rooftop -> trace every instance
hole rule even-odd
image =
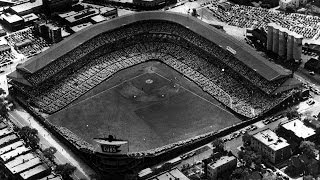
[[[11,15],[12,14],[9,14],[5,15],[7,14],[2,14],[1,17],[2,18],[7,21],[7,22],[12,23],[20,21],[24,20],[19,16],[15,14]]]
[[[51,174],[39,180],[62,180],[62,178],[63,177],[59,176],[56,175]]]
[[[61,18],[64,18],[77,14],[77,12],[73,11],[69,11],[71,12],[64,13],[57,15]]]
[[[82,24],[75,26],[71,27],[71,29],[75,32],[77,32],[90,26],[92,25],[94,25],[90,22]]]
[[[269,129],[265,129],[265,130],[258,132],[255,134],[253,134],[254,139],[255,138],[262,143],[269,147],[275,151],[283,148],[289,146],[289,145],[285,139],[281,137],[277,136],[278,135]]]
[[[15,134],[11,134],[11,135],[6,136],[0,139],[0,145],[2,145],[9,142],[10,141],[14,140],[18,138]]]
[[[110,11],[116,10],[116,8],[108,7],[104,7],[100,8],[100,13],[103,14]]]
[[[39,165],[22,173],[19,175],[24,179],[29,179],[31,177],[44,171],[47,170],[47,169],[48,168],[43,165]]]
[[[15,142],[4,147],[0,148],[0,155],[1,155],[9,151],[16,149],[16,148],[21,146],[24,145],[23,141],[21,140],[16,142]]]
[[[23,18],[25,22],[29,21],[33,21],[34,20],[39,19],[39,17],[33,13],[30,14],[28,14],[21,17]]]
[[[29,153],[19,156],[12,160],[6,163],[5,164],[5,165],[8,169],[16,166],[24,162],[25,161],[27,161],[31,159],[37,158],[34,154],[30,153]]]
[[[9,134],[13,133],[13,130],[11,130],[7,128],[0,130],[0,136],[5,136]]]
[[[67,17],[64,19],[70,23],[76,22],[82,19],[94,16],[99,14],[99,10],[92,8],[90,9],[85,9],[85,10],[73,15]]]
[[[295,119],[295,120],[287,122],[288,123],[282,124],[282,127],[295,133],[296,136],[301,138],[305,139],[316,134],[315,130],[309,127],[305,126],[303,122],[298,119]]]
[[[225,164],[236,159],[236,157],[232,156],[223,156],[221,157],[215,161],[212,162],[207,165],[210,166],[212,168],[220,167],[220,166]]]
[[[24,146],[20,146],[22,147],[19,147],[15,149],[12,151],[10,151],[4,154],[0,155],[0,158],[4,161],[9,161],[7,160],[17,157],[15,156],[19,156],[19,155],[30,151],[31,149],[28,148]]]
[[[5,123],[1,122],[0,123],[0,129],[6,128],[7,126]],[[6,47],[8,46],[6,45],[5,45]],[[1,46],[0,45],[0,47],[1,47]]]
[[[9,169],[13,174],[20,173],[28,169],[37,165],[42,164],[42,163],[40,159],[41,158],[33,158],[35,159],[32,159],[28,160],[23,162],[25,163],[22,163]]]
[[[21,13],[32,9],[37,7],[42,6],[43,2],[42,4],[42,0],[35,0],[35,2],[30,2],[32,1],[25,3],[21,4],[10,7],[11,9],[17,13]]]
[[[105,21],[107,18],[101,15],[98,15],[91,17],[92,20],[97,23],[100,22]]]

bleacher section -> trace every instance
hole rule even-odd
[[[149,60],[159,60],[176,70],[196,83],[205,91],[212,95],[222,103],[241,115],[251,118],[270,110],[292,94],[297,84],[283,92],[273,95],[274,91],[290,78],[287,74],[280,74],[271,77],[266,73],[251,68],[246,61],[241,61],[233,54],[218,45],[183,26],[172,22],[157,20],[132,23],[95,36],[89,40],[80,44],[74,49],[58,56],[51,55],[58,58],[44,63],[32,60],[17,71],[30,83],[27,84],[12,75],[12,84],[29,103],[39,108],[43,112],[50,114],[54,113],[64,108],[100,83],[121,70]],[[56,52],[52,50],[42,54],[37,58],[50,58],[50,53]],[[270,68],[270,71],[278,71]]]

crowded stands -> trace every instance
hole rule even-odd
[[[194,82],[205,91],[212,95],[223,104],[241,115],[252,118],[265,112],[273,108],[291,95],[292,91],[281,93],[276,96],[271,94],[288,78],[284,78],[273,81],[268,81],[256,72],[237,59],[229,52],[191,31],[179,25],[171,23],[155,22],[144,22],[146,23],[132,24],[113,31],[101,34],[82,44],[77,48],[68,53],[31,75],[26,75],[29,82],[33,83],[35,87],[19,84],[15,84],[23,94],[27,95],[30,103],[41,109],[45,113],[51,114],[64,108],[81,96],[117,72],[123,69],[155,58],[173,68]]]
[[[315,37],[318,33],[320,29],[320,25],[319,22],[320,18],[316,16],[305,15],[293,13],[289,14],[279,11],[275,11],[262,8],[249,6],[239,5],[236,4],[227,9],[225,8],[221,8],[220,3],[216,1],[212,1],[209,5],[207,3],[203,4],[211,11],[214,17],[223,22],[226,22],[228,25],[235,26],[242,28],[263,28],[267,31],[267,23],[273,22],[289,30],[297,33],[301,35],[307,39],[311,39]]]

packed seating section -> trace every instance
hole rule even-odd
[[[152,59],[157,59],[165,63],[195,82],[205,91],[212,95],[221,102],[238,113],[248,117],[254,117],[270,109],[279,103],[290,94],[290,92],[284,93],[277,96],[269,95],[287,79],[285,78],[271,82],[265,79],[256,72],[237,59],[230,53],[211,42],[189,30],[179,25],[166,22],[157,21],[140,23],[139,26],[133,25],[129,25],[121,29],[117,29],[110,32],[99,35],[78,47],[37,72],[26,78],[36,86],[32,87],[19,85],[20,90],[28,95],[30,101],[43,111],[50,114],[59,111],[106,79],[121,70]]]

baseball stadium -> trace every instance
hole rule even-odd
[[[208,25],[193,17],[176,13],[160,12],[143,12],[117,18],[109,21],[94,25],[75,34],[17,67],[17,70],[8,76],[12,85],[11,94],[29,110],[51,131],[91,165],[103,173],[120,173],[137,170],[179,153],[195,148],[214,136],[250,119],[258,118],[266,113],[283,106],[300,91],[301,83],[292,77],[291,72],[271,63],[247,45],[234,39],[223,32]],[[99,150],[100,144],[115,146],[119,141],[126,146],[116,149]]]

